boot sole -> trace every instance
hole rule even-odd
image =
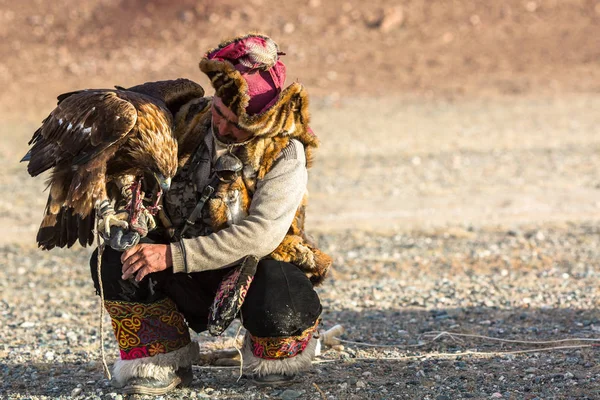
[[[291,385],[298,382],[298,380],[296,377],[293,379],[283,379],[271,381],[264,381],[257,379],[251,379],[252,382],[258,386],[262,387],[271,386],[282,387]]]
[[[154,395],[163,395],[169,392],[174,389],[179,385],[183,383],[186,384],[177,376],[169,385],[164,387],[158,388],[153,388],[141,385],[130,385],[126,386],[122,389],[123,393],[128,394]]]

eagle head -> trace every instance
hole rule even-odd
[[[178,167],[177,148],[177,142],[170,133],[163,133],[156,132],[147,132],[129,145],[129,151],[132,162],[136,167],[136,171],[131,171],[138,176],[154,176],[161,189],[165,191],[170,188],[171,180],[175,175]]]

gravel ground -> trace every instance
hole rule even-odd
[[[323,328],[344,324],[346,340],[392,346],[376,348],[350,344],[325,351],[303,381],[286,388],[258,388],[244,378],[237,382],[237,368],[196,366],[193,385],[163,398],[266,399],[461,399],[600,399],[599,353],[588,341],[542,345],[506,343],[488,339],[441,337],[434,341],[428,332],[445,331],[527,341],[573,338],[600,338],[599,243],[600,170],[597,113],[589,112],[600,103],[598,96],[576,96],[562,99],[516,98],[488,102],[464,101],[367,100],[330,105],[314,101],[315,129],[324,141],[311,177],[310,224],[324,250],[333,256],[336,264],[329,280],[319,290],[324,304]],[[43,179],[30,179],[17,162],[36,123],[26,122],[0,133],[15,132],[0,150],[0,190],[11,195],[0,198],[0,222],[6,227],[0,235],[0,398],[80,398],[121,399],[103,376],[100,360],[98,299],[94,294],[88,271],[89,248],[41,252],[35,248],[34,236],[45,201]],[[231,346],[238,326],[236,322],[221,338],[193,335],[207,351]],[[105,318],[106,354],[110,364],[118,352]],[[378,115],[375,119],[356,118],[357,107]],[[544,352],[547,346],[580,346]],[[531,352],[511,354],[499,353],[526,350]]]
[[[579,343],[540,345],[526,344],[518,345],[468,338],[454,340],[447,337],[431,342],[424,332],[447,331],[485,335],[502,339],[539,340],[598,337],[600,330],[599,295],[596,289],[599,274],[593,266],[599,257],[598,226],[573,224],[549,228],[533,228],[516,231],[458,230],[443,233],[417,232],[389,235],[344,231],[319,238],[335,259],[337,268],[325,287],[320,290],[324,305],[323,328],[343,323],[347,331],[343,338],[353,341],[396,346],[373,348],[350,344],[323,352],[314,371],[287,389],[257,388],[243,378],[236,384],[237,368],[197,368],[192,388],[176,391],[169,398],[280,398],[284,399],[343,398],[416,398],[431,399],[486,398],[539,399],[562,398],[592,399],[600,397],[600,372],[597,349],[585,347],[545,352],[543,347],[587,344]],[[3,359],[1,393],[10,398],[119,398],[103,377],[99,359],[99,310],[85,266],[90,251],[82,250],[42,253],[29,246],[1,246],[0,279],[3,293],[0,308],[2,314],[0,355]],[[223,338],[214,339],[202,334],[194,336],[206,350],[230,342],[238,326],[232,326]],[[534,349],[531,353],[487,356],[454,354],[468,351],[497,352]],[[113,340],[108,340],[105,347],[110,362],[118,351]]]

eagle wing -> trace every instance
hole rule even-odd
[[[140,153],[145,156],[151,153],[140,148],[140,135],[155,134],[156,126],[163,127],[167,124],[172,130],[173,116],[192,100],[203,97],[204,92],[201,86],[185,78],[173,81],[151,82],[129,88],[83,90],[63,94],[58,97],[58,105],[43,122],[30,141],[31,149],[22,161],[29,161],[28,171],[31,176],[36,176],[48,170],[53,170],[49,181],[50,191],[45,213],[37,237],[38,245],[45,249],[72,245],[78,240],[83,247],[93,242],[92,228],[96,214],[90,211],[94,204],[93,199],[106,198],[113,200],[125,195],[114,192],[112,184],[110,189],[106,186],[108,176],[123,178],[118,172],[128,171],[129,167],[146,165],[132,155]],[[175,142],[168,150],[174,150],[173,174],[177,167],[177,147]],[[128,146],[133,146],[139,153],[131,153]],[[167,151],[162,159],[169,158],[171,152]],[[148,143],[164,143],[151,139]]]
[[[28,171],[31,176],[36,176],[48,170],[58,166],[61,172],[55,169],[49,184],[60,181],[63,175],[72,173],[73,169],[90,161],[131,132],[137,121],[137,111],[133,104],[126,99],[120,97],[118,91],[110,90],[84,90],[62,94],[58,98],[58,105],[42,123],[28,143],[33,146],[23,160],[29,161]],[[83,247],[93,242],[94,213],[85,216],[77,215],[71,207],[62,206],[58,210],[51,206],[54,192],[51,188],[44,217],[37,236],[38,244],[43,248],[48,249],[65,246],[70,247],[77,239]]]
[[[35,132],[29,143],[32,147],[28,154],[24,159],[29,160],[28,171],[31,176],[35,176],[66,161],[70,161],[72,166],[76,166],[86,163],[129,133],[135,125],[137,120],[137,109],[128,101],[120,97],[117,91],[111,90],[85,90],[61,95],[57,106],[43,122],[41,127]]]

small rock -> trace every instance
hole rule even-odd
[[[540,231],[538,231],[535,236],[535,238],[539,241],[544,241],[545,239],[545,235]]]
[[[82,389],[78,387],[74,389],[73,389],[71,393],[71,397],[75,397],[79,395],[80,393],[81,395]]]
[[[385,10],[382,18],[379,24],[379,30],[383,32],[389,32],[393,29],[401,25],[404,21],[404,14],[403,10],[400,6],[396,6]]]
[[[292,400],[297,398],[303,395],[304,393],[304,391],[300,391],[288,389],[281,393],[281,399],[284,400]]]
[[[532,13],[536,11],[538,8],[538,4],[534,1],[528,1],[525,5],[525,7],[527,11]]]
[[[503,398],[503,395],[501,393],[497,392],[496,392],[492,394],[491,397],[492,398]]]
[[[293,23],[289,23],[289,22],[284,25],[284,29],[283,29],[285,33],[290,34],[294,32],[295,30],[295,26]]]
[[[35,323],[33,322],[24,322],[19,326],[22,328],[26,329],[31,328],[35,326]]]
[[[339,354],[342,359],[350,359],[351,357],[349,353],[345,351],[340,351]]]
[[[193,21],[194,17],[195,17],[193,12],[190,10],[184,10],[186,11],[181,11],[178,15],[179,20],[186,23],[189,22]]]
[[[365,388],[367,386],[365,382],[363,380],[359,380],[356,382],[356,386],[359,388]]]
[[[53,351],[49,351],[45,353],[44,358],[49,361],[54,360],[55,356],[55,353]]]

